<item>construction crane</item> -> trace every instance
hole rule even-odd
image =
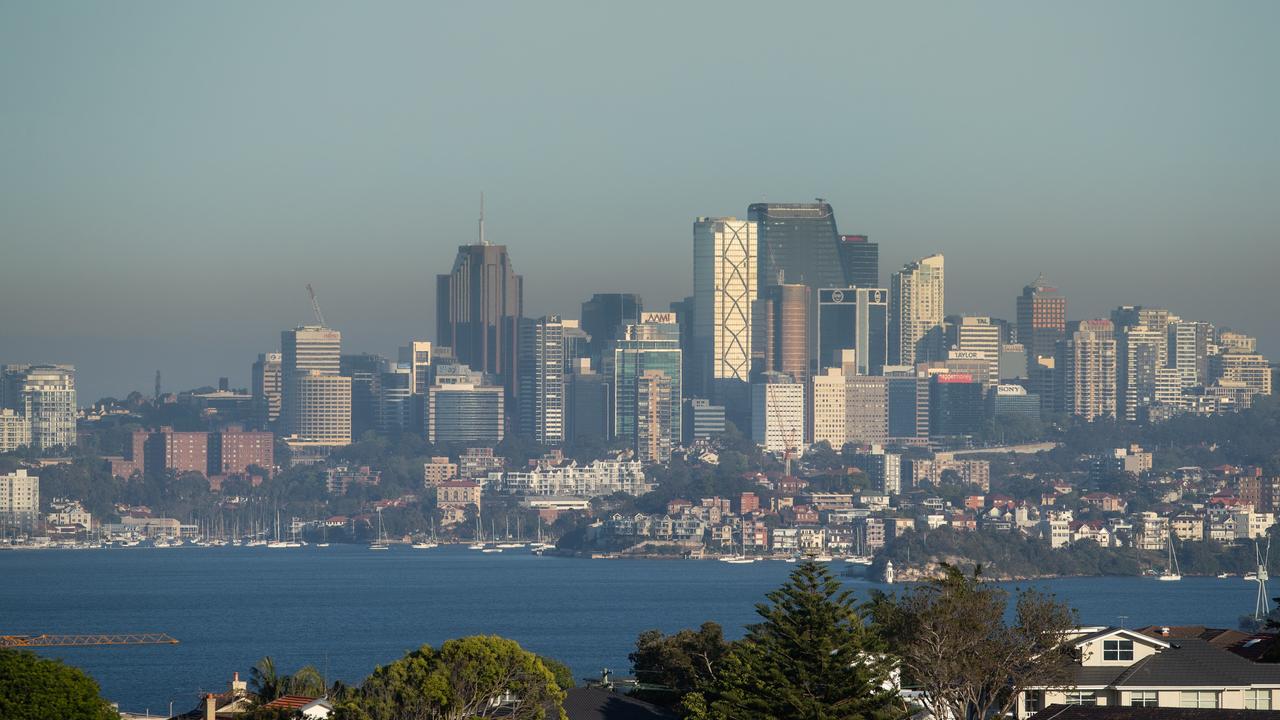
[[[311,284],[309,282],[306,286],[317,322],[322,327],[327,327],[322,314],[314,291]]]
[[[121,634],[49,634],[27,635],[0,635],[0,648],[49,647],[65,647],[111,645],[174,644],[179,644],[178,640],[164,633],[125,633]]]

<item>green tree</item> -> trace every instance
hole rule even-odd
[[[549,715],[565,720],[562,704],[565,697],[552,672],[537,655],[524,650],[514,641],[494,636],[471,636],[447,641],[437,651],[426,644],[389,665],[379,668],[358,688],[339,700],[336,708],[338,720],[472,720],[476,718],[502,717],[512,720],[541,720]]]
[[[730,647],[724,638],[721,626],[713,622],[705,622],[696,630],[685,629],[671,635],[666,635],[658,630],[645,631],[638,636],[635,650],[628,656],[639,685],[632,694],[646,701],[667,706],[675,706],[686,694],[711,685],[716,680],[716,669]]]
[[[982,579],[980,565],[968,576],[959,567],[944,565],[944,577],[920,584],[896,600],[875,592],[870,605],[879,631],[892,640],[901,662],[903,679],[924,691],[923,702],[934,716],[968,720],[1010,715],[1021,692],[1031,686],[1059,687],[1069,682],[1071,659],[1065,641],[1067,633],[1077,625],[1074,611],[1049,596],[1033,590],[1021,590],[1016,597],[1014,623],[1004,621],[1008,597],[1004,590]]]
[[[42,658],[30,652],[0,649],[0,718],[7,720],[115,720],[119,716],[101,696],[97,683],[82,671],[58,661]]]
[[[823,565],[805,561],[794,570],[786,584],[766,596],[770,602],[756,605],[763,622],[749,627],[745,638],[734,644],[723,660],[715,681],[702,693],[690,693],[683,708],[690,717],[724,720],[743,718],[832,720],[900,717],[904,709],[892,680],[892,663],[863,622],[863,617],[850,595]]]

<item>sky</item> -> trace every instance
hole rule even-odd
[[[410,338],[434,339],[434,276],[449,271],[458,245],[474,242],[480,191],[486,195],[486,235],[508,249],[525,282],[525,314],[578,316],[581,301],[602,290],[638,292],[656,310],[692,292],[692,222],[697,215],[743,215],[751,202],[831,201],[840,230],[880,242],[882,282],[902,263],[939,251],[947,256],[947,312],[1013,317],[1014,296],[1041,271],[1067,296],[1069,318],[1104,317],[1120,303],[1156,306],[1258,335],[1260,351],[1280,359],[1280,319],[1274,275],[1280,268],[1280,2],[681,3],[519,2],[27,2],[0,0],[0,362],[68,362],[77,365],[81,403],[151,387],[158,368],[169,391],[214,384],[221,375],[244,388],[256,353],[278,350],[280,331],[313,319],[304,285],[313,283],[328,324],[343,332],[344,351],[393,355]]]

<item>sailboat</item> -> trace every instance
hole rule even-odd
[[[483,540],[482,523],[480,515],[479,508],[477,508],[476,525],[476,531],[475,542],[468,546],[469,549],[474,550],[479,550],[483,551],[485,547]]]
[[[280,516],[278,508],[276,513],[275,534],[277,539],[267,544],[267,548],[290,548],[301,546],[295,541],[284,541],[280,539]]]
[[[378,512],[379,530],[378,539],[368,547],[371,550],[377,550],[384,551],[389,549],[389,545],[385,541],[382,513],[380,508]]]
[[[1169,557],[1169,561],[1165,571],[1158,576],[1158,580],[1163,581],[1180,581],[1182,578],[1174,549],[1174,537],[1171,531],[1168,539]]]
[[[413,543],[412,547],[416,549],[430,549],[438,547],[438,543],[435,539],[435,522],[433,517],[432,522],[432,531],[430,540],[427,540]]]
[[[742,551],[737,554],[726,556],[719,558],[719,561],[731,564],[750,564],[755,562],[755,558],[752,558],[745,555],[745,538],[744,536],[740,547]]]

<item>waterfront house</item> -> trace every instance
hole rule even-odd
[[[1024,719],[1051,705],[1065,705],[1267,710],[1280,707],[1280,664],[1256,663],[1199,637],[1152,636],[1138,631],[1114,627],[1086,627],[1075,630],[1068,641],[1074,656],[1073,677],[1066,687],[1033,687],[1023,692],[1017,703],[1016,718]]]

